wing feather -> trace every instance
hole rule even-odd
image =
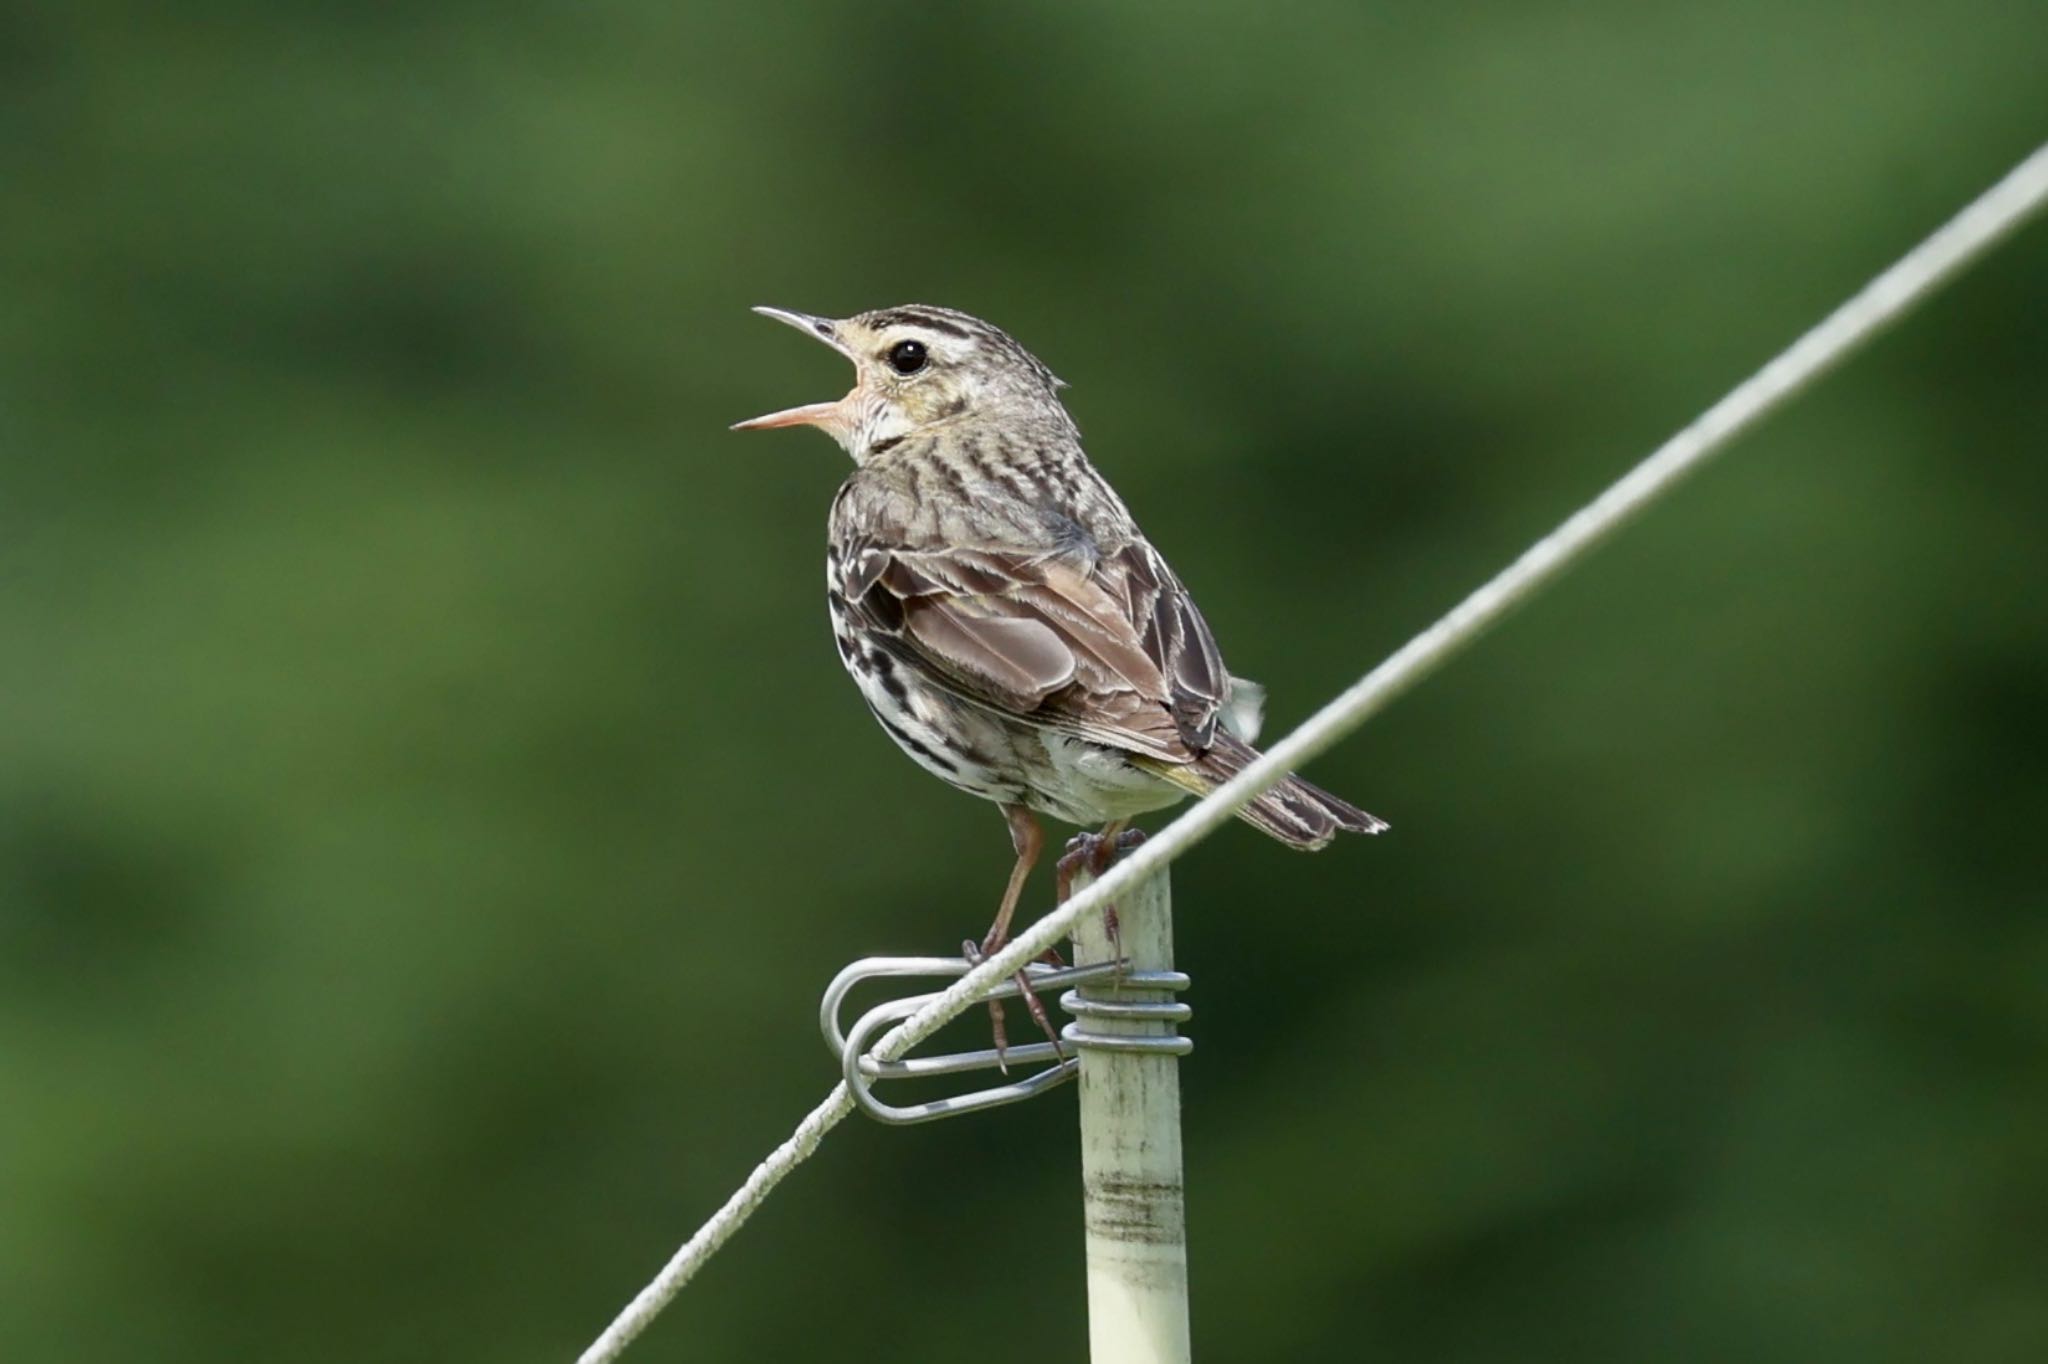
[[[1209,747],[1231,685],[1209,628],[1168,566],[1143,538],[1134,536],[1111,552],[1028,553],[1004,548],[932,548],[864,542],[846,546],[835,560],[835,588],[870,628],[938,683],[984,705],[1169,763],[1188,763]]]
[[[906,639],[926,656],[971,683],[979,684],[1011,710],[1026,714],[1073,680],[1078,665],[1074,654],[1057,632],[1041,622],[1024,617],[977,614],[958,599],[923,597],[905,604]]]

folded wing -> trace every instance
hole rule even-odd
[[[1167,763],[1189,763],[1211,746],[1230,684],[1212,636],[1184,589],[1150,545],[1138,538],[1109,553],[1029,554],[1011,549],[921,548],[864,543],[851,547],[834,563],[835,589],[903,657],[946,687],[983,704]]]

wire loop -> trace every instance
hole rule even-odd
[[[838,1020],[851,993],[868,980],[961,977],[975,964],[963,958],[875,956],[853,962],[837,974],[821,998],[818,1023],[826,1046],[837,1059],[856,1106],[870,1117],[890,1125],[907,1125],[962,1115],[1029,1099],[1076,1078],[1081,1062],[1075,1051],[1099,1050],[1186,1055],[1192,1048],[1191,1040],[1170,1033],[1192,1013],[1186,1004],[1170,999],[1097,999],[1071,988],[1059,997],[1059,1007],[1077,1019],[1062,1031],[1063,1047],[1041,1042],[1009,1047],[1000,1057],[994,1048],[884,1061],[869,1054],[869,1043],[889,1026],[911,1016],[935,999],[939,991],[890,999],[867,1010],[847,1029]],[[1056,968],[1034,963],[1026,969],[1034,991],[1110,980],[1116,994],[1175,992],[1188,988],[1189,978],[1181,972],[1135,972],[1119,962]],[[885,1081],[926,1078],[1000,1068],[1006,1064],[1018,1067],[1044,1066],[1026,1077],[987,1088],[907,1105],[890,1104],[874,1094],[875,1084]],[[1169,1030],[1157,1035],[1108,1033],[1086,1027],[1093,1020],[1157,1023]],[[1013,978],[992,989],[989,998],[1016,998],[1022,991]]]

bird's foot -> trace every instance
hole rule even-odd
[[[1052,1044],[1057,1058],[1064,1061],[1066,1057],[1059,1034],[1033,989],[1027,972],[1019,971],[1013,978],[1033,1020]],[[991,1019],[993,1042],[999,1068],[1005,1076],[1009,1075],[1006,1053],[1008,1044],[1005,1013],[1001,999],[992,998],[987,1001]],[[977,965],[1004,944],[992,935],[979,944],[970,939],[962,942],[962,955],[972,965]],[[1037,960],[1058,967],[1065,963],[1056,950],[1049,949]]]
[[[1064,903],[1071,895],[1073,878],[1085,869],[1093,879],[1103,876],[1119,857],[1141,845],[1147,839],[1144,830],[1129,828],[1113,833],[1082,832],[1070,838],[1056,864],[1057,882],[1057,902]]]
[[[1128,828],[1114,832],[1083,832],[1070,839],[1056,865],[1057,903],[1063,903],[1071,897],[1073,879],[1083,869],[1093,878],[1101,878],[1119,857],[1141,845],[1147,839],[1144,830]],[[1103,909],[1103,919],[1113,958],[1120,976],[1125,962],[1121,941],[1120,926],[1115,905],[1111,903]]]

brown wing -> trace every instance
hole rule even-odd
[[[920,549],[866,543],[852,547],[835,562],[836,589],[865,622],[941,683],[975,700],[1100,742],[1172,762],[1189,762],[1211,745],[1228,678],[1209,629],[1166,563],[1140,538],[1111,553],[1028,554],[1010,549]]]

